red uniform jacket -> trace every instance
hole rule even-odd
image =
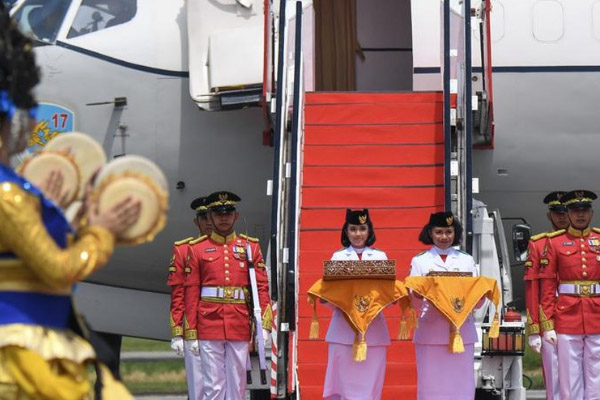
[[[170,319],[170,325],[172,337],[184,335],[184,280],[185,276],[184,269],[188,248],[188,244],[193,238],[192,237],[176,242],[173,247],[173,251],[169,269],[169,273],[167,283],[171,288]]]
[[[545,326],[541,325],[542,330],[555,329],[557,333],[568,334],[600,334],[600,297],[560,294],[556,297],[557,286],[561,283],[579,281],[583,283],[591,283],[600,281],[600,229],[596,228],[580,231],[570,227],[567,232],[551,237],[548,252],[548,265],[543,273],[539,274],[541,281],[541,299],[543,312],[550,322]]]
[[[547,265],[547,260],[548,242],[547,233],[542,233],[532,237],[529,243],[528,250],[528,258],[525,264],[525,271],[524,275],[525,285],[525,296],[527,315],[527,328],[528,334],[540,334],[540,296],[539,271],[544,269]]]
[[[225,238],[214,232],[209,237],[205,236],[191,242],[185,279],[186,293],[186,318],[191,330],[185,334],[187,339],[194,339],[193,327],[197,328],[197,338],[203,340],[249,341],[251,337],[250,320],[251,314],[246,301],[223,299],[208,301],[201,299],[202,287],[223,287],[244,288],[247,300],[251,298],[248,265],[246,254],[246,247],[250,243],[256,274],[260,306],[263,314],[263,322],[269,325],[264,327],[270,329],[272,314],[268,289],[268,280],[262,255],[257,239],[233,233]]]

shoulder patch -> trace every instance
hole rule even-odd
[[[548,232],[545,232],[538,234],[531,237],[530,240],[533,242],[537,241],[548,236]]]
[[[259,242],[259,239],[257,238],[248,236],[244,234],[240,234],[239,236],[251,242]]]
[[[593,226],[592,230],[597,233],[600,233],[600,228],[594,227]]]
[[[202,236],[201,236],[196,239],[190,241],[189,243],[190,245],[194,245],[203,241],[207,239],[208,237],[208,235],[204,235]]]
[[[178,241],[174,242],[174,245],[177,246],[188,243],[194,239],[193,237],[188,237],[188,238]]]
[[[463,254],[471,256],[470,255],[470,254],[460,249],[456,249],[457,252],[458,250],[458,252]]]
[[[552,238],[560,235],[565,233],[566,231],[565,229],[561,229],[553,232],[547,233],[547,237],[550,238]]]
[[[428,252],[428,250],[425,250],[421,252],[414,256],[416,257],[420,256]]]

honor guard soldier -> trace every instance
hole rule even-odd
[[[190,341],[184,341],[185,330],[189,328],[185,318],[186,310],[184,302],[184,281],[185,275],[184,270],[190,241],[194,240],[193,236],[189,238],[175,242],[169,270],[169,274],[167,283],[171,288],[170,320],[171,334],[172,335],[171,344],[172,349],[179,355],[185,356],[185,366],[189,399],[200,399],[202,390],[202,380],[199,356],[193,354],[189,351]],[[212,229],[207,214],[207,208],[205,204],[206,197],[198,197],[191,202],[190,207],[195,211],[196,215],[193,221],[199,230],[200,236],[210,234]]]
[[[558,345],[558,361],[560,394],[561,400],[599,399],[600,392],[600,297],[600,229],[589,227],[593,214],[592,201],[598,197],[595,193],[585,190],[567,192],[561,199],[567,208],[570,225],[566,231],[562,230],[548,235],[549,244],[546,258],[540,257],[540,267],[547,262],[547,266],[538,273],[541,286],[541,295],[540,327],[547,342]]]
[[[203,376],[203,400],[244,399],[246,386],[246,370],[249,354],[249,343],[251,339],[251,316],[249,310],[249,301],[252,297],[250,281],[247,249],[250,248],[256,272],[256,287],[262,312],[262,320],[263,326],[270,328],[272,323],[272,313],[268,289],[268,280],[258,240],[244,235],[237,235],[234,230],[234,225],[239,216],[236,210],[236,204],[241,200],[239,196],[227,191],[220,191],[209,195],[206,201],[213,230],[211,234],[191,241],[186,270],[186,302],[195,300],[196,311],[192,310],[188,322],[191,328],[196,327],[197,331],[190,330],[186,335],[188,339],[198,339],[192,350],[200,353]]]
[[[538,276],[539,271],[547,268],[548,236],[549,232],[544,232],[532,237],[529,243],[528,258],[525,264],[526,268],[524,277],[526,292],[527,326],[529,345],[535,352],[542,353],[542,361],[547,399],[560,400],[560,394],[558,380],[558,356],[556,347],[547,342],[542,342],[540,335],[539,317],[540,313],[540,286]],[[565,229],[570,225],[567,215],[567,210],[561,200],[566,192],[562,191],[554,191],[545,196],[543,201],[548,207],[547,217],[552,225],[554,231]]]

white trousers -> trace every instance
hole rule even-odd
[[[249,349],[248,350],[249,343],[245,341],[205,340],[200,340],[199,343],[201,359],[201,365],[203,381],[203,400],[244,400],[246,388],[246,368]]]
[[[600,334],[588,335],[580,335],[558,334],[559,383],[561,400],[600,400]]]
[[[558,348],[542,339],[542,345],[541,352],[542,362],[546,392],[546,400],[560,400],[559,376],[558,365]]]
[[[184,343],[184,358],[186,375],[188,392],[188,396],[190,400],[202,400],[202,389],[203,383],[201,371],[201,361],[200,356],[193,355],[189,350],[189,341],[185,340]]]

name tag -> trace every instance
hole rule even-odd
[[[205,249],[205,253],[212,252],[216,252],[216,248],[207,248],[209,249]]]

